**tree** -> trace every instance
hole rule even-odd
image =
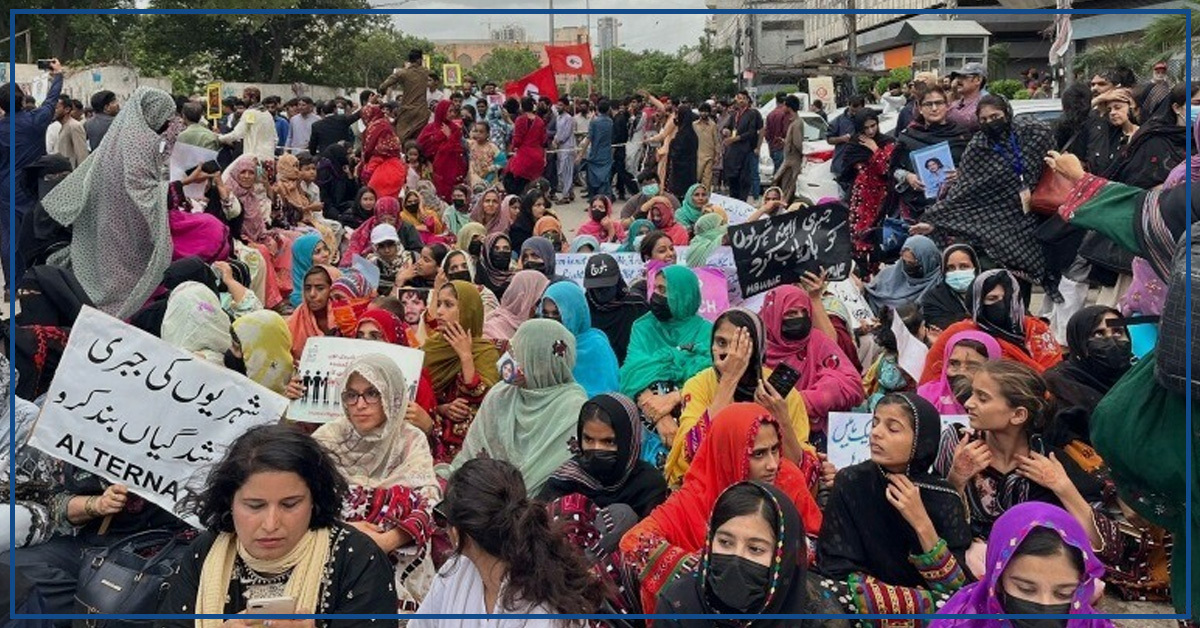
[[[522,77],[538,69],[541,65],[538,55],[532,51],[524,48],[504,47],[497,47],[484,59],[470,68],[469,73],[481,84],[492,81],[502,88],[504,84]]]
[[[1190,36],[1193,43],[1193,56],[1200,50],[1200,42],[1195,41],[1200,32],[1200,14],[1196,4],[1189,2],[1184,5],[1190,10],[1192,27],[1189,34],[1187,27],[1187,16],[1180,14],[1161,15],[1155,18],[1144,30],[1142,34],[1142,40],[1148,48],[1169,54],[1181,52],[1187,44]]]
[[[1124,42],[1120,43],[1109,43],[1088,47],[1084,53],[1076,56],[1073,70],[1086,76],[1090,76],[1117,66],[1128,67],[1138,73],[1144,73],[1154,52],[1150,50],[1141,42]]]

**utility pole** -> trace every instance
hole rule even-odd
[[[554,33],[555,33],[553,6],[553,0],[548,0],[549,4],[549,36],[548,41],[549,45],[554,45],[555,41]]]
[[[845,17],[847,34],[847,62],[852,74],[857,66],[857,27],[856,0],[847,0],[847,13]]]
[[[590,4],[590,0],[585,0],[586,22],[586,26],[587,30],[586,39],[587,42],[589,55],[591,54],[591,27]],[[588,90],[589,98],[593,93],[593,76],[588,74]]]

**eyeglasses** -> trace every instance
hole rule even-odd
[[[926,109],[930,109],[946,107],[947,103],[945,100],[934,100],[921,103],[921,108]]]
[[[377,389],[370,389],[361,393],[353,390],[346,390],[341,395],[341,399],[344,406],[348,406],[355,405],[359,399],[365,400],[368,405],[376,405],[381,402],[382,394]]]

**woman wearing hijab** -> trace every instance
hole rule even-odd
[[[483,329],[483,337],[496,342],[500,345],[506,345],[515,333],[520,325],[531,318],[538,307],[539,301],[549,282],[545,275],[535,270],[522,270],[514,274],[512,280],[500,301],[500,306],[491,312],[485,319]]]
[[[897,182],[899,200],[917,213],[933,204],[938,199],[927,199],[921,179],[913,170],[911,153],[943,142],[947,143],[954,164],[962,164],[965,151],[972,139],[974,131],[949,119],[951,97],[939,86],[931,86],[916,104],[918,114],[908,128],[900,129],[891,162],[891,175]]]
[[[92,306],[91,300],[75,278],[70,272],[59,267],[43,265],[29,268],[19,282],[16,293],[20,309],[15,318],[17,326],[41,325],[60,327],[72,327],[84,305]]]
[[[482,251],[483,240],[487,234],[487,230],[482,224],[475,222],[469,222],[460,229],[457,233],[457,240],[456,245],[458,249],[469,254],[472,265],[472,272],[474,272],[474,268],[478,261],[479,255]]]
[[[302,304],[296,307],[288,319],[288,326],[292,336],[292,353],[295,360],[299,361],[308,338],[324,336],[338,329],[329,297],[333,282],[341,277],[340,271],[330,266],[317,264],[308,269],[303,277],[300,289],[303,295]]]
[[[570,458],[569,441],[574,434],[579,413],[587,398],[582,388],[574,381],[572,374],[576,361],[575,342],[570,333],[556,321],[538,319],[525,322],[513,337],[510,351],[524,377],[516,383],[499,382],[489,391],[479,408],[478,418],[468,431],[461,450],[447,470],[446,476],[485,451],[488,457],[509,462],[519,469],[529,492],[536,495],[540,492],[552,473]]]
[[[512,155],[506,166],[503,181],[505,189],[514,194],[522,194],[529,183],[540,177],[545,168],[546,127],[544,121],[535,113],[535,100],[527,96],[520,100],[520,116],[514,121],[513,130],[509,151]]]
[[[332,454],[339,471],[348,481],[349,491],[342,505],[340,518],[368,536],[387,554],[393,565],[400,612],[414,612],[427,592],[435,572],[428,545],[433,530],[431,509],[441,498],[441,491],[433,469],[433,460],[424,434],[405,419],[405,408],[409,403],[405,379],[394,361],[380,354],[368,354],[355,359],[346,369],[340,395],[344,415],[314,431],[313,438]]]
[[[600,243],[595,237],[588,235],[580,235],[571,240],[568,252],[572,254],[582,254],[587,255],[601,251]]]
[[[931,469],[938,452],[941,419],[931,403],[913,393],[889,393],[875,406],[870,433],[871,459],[838,471],[826,508],[817,546],[817,568],[831,579],[823,583],[843,602],[848,612],[859,614],[930,614],[967,582],[964,556],[972,541],[961,497],[953,487]]]
[[[565,278],[556,275],[556,256],[558,252],[550,240],[540,236],[535,236],[526,240],[520,248],[519,261],[522,269],[540,271],[552,282],[561,281]]]
[[[441,263],[442,275],[449,281],[455,280],[468,282],[475,286],[479,292],[484,308],[485,321],[492,312],[500,306],[499,301],[494,293],[476,280],[475,271],[475,266],[470,255],[463,249],[451,249],[446,254]],[[422,320],[427,322],[432,320],[428,315]],[[430,307],[425,311],[428,314]]]
[[[679,421],[679,430],[665,468],[668,485],[678,486],[706,435],[712,428],[712,419],[731,403],[754,402],[768,408],[777,422],[784,428],[780,435],[782,456],[798,464],[805,460],[801,445],[808,442],[809,420],[799,391],[774,391],[766,382],[773,371],[763,368],[765,335],[761,319],[748,309],[736,308],[722,313],[713,324],[713,333],[710,343],[713,366],[701,371],[686,382],[683,388],[684,406]]]
[[[317,233],[308,233],[296,239],[292,244],[292,289],[289,299],[291,306],[298,307],[303,300],[303,282],[307,273],[314,265],[331,264],[331,253],[327,245]]]
[[[171,291],[186,282],[194,282],[202,284],[216,295],[221,289],[220,280],[211,267],[198,257],[190,256],[171,263],[163,273],[161,285],[155,290],[159,295],[128,319],[133,326],[160,337],[162,324]]]
[[[346,145],[341,142],[335,142],[327,146],[321,151],[316,182],[321,192],[321,200],[325,208],[325,214],[328,219],[338,220],[347,209],[352,209],[359,190],[358,182],[349,175],[350,165]]]
[[[402,159],[402,145],[397,133],[380,106],[368,104],[362,108],[361,119],[365,126],[362,138],[362,160],[360,178],[363,184],[376,191],[379,197],[397,197],[405,185],[409,169]]]
[[[678,195],[687,189],[686,197],[690,200],[697,177],[699,139],[692,124],[699,118],[690,106],[676,106],[675,119],[675,131],[669,143],[666,185],[671,193]],[[681,216],[680,221],[688,230],[692,226]],[[684,195],[678,198],[685,199]]]
[[[666,586],[658,597],[658,612],[674,615],[711,615],[715,617],[681,619],[665,616],[654,620],[655,627],[676,628],[730,628],[748,625],[754,628],[849,628],[849,618],[799,619],[755,619],[749,622],[721,619],[720,614],[812,614],[837,615],[841,610],[821,594],[815,577],[809,575],[805,527],[799,512],[786,494],[770,483],[740,482],[725,490],[715,503],[708,527],[708,537],[701,554],[699,566]],[[746,525],[746,517],[755,517],[753,526]],[[771,537],[763,538],[760,531],[768,531]]]
[[[218,297],[210,288],[199,283],[188,281],[171,291],[162,325],[162,340],[175,347],[198,356],[204,360],[219,366],[224,366],[225,355],[231,345],[230,327],[231,320],[221,307]]]
[[[983,331],[998,341],[1004,358],[1026,364],[1039,373],[1060,362],[1062,358],[1061,349],[1046,323],[1042,320],[1026,314],[1019,296],[1019,284],[1006,270],[994,269],[980,274],[972,284],[972,319],[958,322],[946,328],[939,338],[930,348],[919,384],[933,381],[941,373],[946,340],[963,331]]]
[[[647,303],[641,295],[630,290],[621,275],[615,258],[608,254],[600,253],[591,256],[586,262],[584,280],[585,295],[594,327],[605,334],[620,364],[625,363],[632,329],[635,322],[647,312]]]
[[[420,193],[416,190],[407,190],[404,195],[400,217],[401,221],[410,225],[418,232],[422,245],[438,244],[447,240],[441,235],[445,229],[436,211],[424,205]]]
[[[622,243],[625,239],[625,229],[619,220],[613,216],[613,207],[612,200],[606,195],[597,195],[589,201],[588,218],[576,231],[578,236],[591,236],[600,242],[609,243]]]
[[[889,135],[879,131],[879,113],[869,108],[862,108],[854,117],[855,135],[846,145],[843,156],[843,171],[839,179],[842,186],[849,191],[848,207],[855,254],[854,258],[857,265],[873,275],[881,261],[881,239],[879,233],[886,202],[895,186],[891,173],[892,156],[896,148],[896,144]]]
[[[688,246],[690,238],[687,229],[676,221],[674,209],[666,201],[656,200],[652,205],[649,211],[648,217],[657,230],[664,232],[671,240],[674,245],[681,246]]]
[[[267,194],[266,187],[260,183],[259,170],[260,164],[255,156],[243,155],[226,168],[223,174],[224,182],[238,200],[242,208],[242,243],[260,252],[265,262],[262,266],[263,282],[263,292],[259,297],[267,307],[275,308],[290,294],[291,286],[289,281],[280,279],[291,277],[292,255],[292,242],[301,234],[283,229],[268,229],[272,201]]]
[[[938,611],[939,615],[966,614],[1058,614],[1083,615],[1078,618],[1045,621],[1070,628],[1114,628],[1111,620],[1089,616],[1100,612],[1092,607],[1098,581],[1104,576],[1105,568],[1094,552],[1086,532],[1072,516],[1061,508],[1045,503],[1032,502],[1013,507],[996,521],[988,540],[985,572],[977,581],[962,588]],[[1003,628],[1009,625],[1033,625],[1033,620],[1008,620],[997,617],[972,619],[936,619],[930,623],[930,628]],[[1072,578],[1061,581],[1053,577],[1058,574],[1073,574]]]
[[[534,230],[537,221],[544,213],[538,214],[535,209],[535,205],[541,205],[543,209],[549,205],[544,193],[540,188],[532,187],[521,196],[518,214],[514,218],[508,230],[514,249],[519,250],[526,240],[534,236]]]
[[[749,480],[772,484],[780,489],[799,511],[805,531],[813,535],[820,529],[822,516],[808,488],[804,475],[796,465],[780,456],[780,428],[767,409],[752,403],[737,403],[728,406],[714,418],[712,432],[706,437],[685,477],[682,487],[623,537],[620,546],[624,561],[639,575],[644,613],[654,613],[658,593],[688,568],[691,561],[684,559],[706,547],[708,517],[720,494],[732,484]]]
[[[483,225],[487,234],[502,233],[507,233],[510,225],[510,215],[507,209],[510,200],[516,196],[502,197],[501,191],[494,187],[487,190],[478,196],[472,207],[470,215],[471,221]]]
[[[832,411],[847,411],[861,403],[865,397],[861,377],[834,341],[819,330],[813,334],[812,300],[808,293],[796,286],[786,285],[774,289],[767,294],[760,314],[766,331],[765,368],[776,369],[781,362],[798,371],[799,377],[794,387],[803,397],[813,432],[824,433],[828,413]]]
[[[1014,118],[1011,107],[1003,96],[989,94],[981,98],[977,109],[982,131],[974,136],[957,167],[957,179],[934,205],[928,208],[911,230],[914,234],[936,234],[937,238],[951,237],[969,243],[982,255],[992,260],[999,266],[1021,272],[1045,288],[1050,296],[1056,295],[1058,278],[1049,276],[1042,247],[1034,232],[1042,219],[1024,208],[1023,195],[1026,200],[1041,178],[1044,157],[1053,146],[1052,134],[1048,125],[1034,118]]]
[[[624,243],[618,250],[618,252],[638,252],[643,237],[655,230],[654,223],[647,219],[636,219],[629,225]]]
[[[480,284],[488,288],[502,301],[515,273],[511,270],[512,262],[512,248],[510,236],[503,233],[492,233],[484,238],[481,252],[477,259],[475,275]]]
[[[176,111],[174,100],[165,91],[141,86],[134,91],[110,126],[105,142],[93,151],[94,159],[85,160],[41,201],[46,213],[59,224],[72,230],[71,245],[56,252],[49,257],[50,264],[70,270],[98,309],[122,319],[129,317],[150,298],[172,258],[173,248],[168,220],[167,195],[168,182],[162,178],[164,157],[160,151],[162,135]]]
[[[877,312],[884,307],[894,308],[917,301],[930,289],[941,281],[942,273],[940,253],[936,244],[926,236],[908,236],[903,245],[899,262],[881,270],[864,290],[868,301]]]
[[[966,415],[964,404],[972,393],[971,383],[975,372],[984,362],[1001,359],[1002,355],[1001,347],[993,337],[980,331],[961,331],[951,335],[946,343],[940,379],[928,382],[920,386],[917,391],[920,396],[934,405],[935,409],[942,415]]]
[[[640,458],[642,429],[637,408],[630,399],[622,395],[605,393],[595,396],[585,402],[580,411],[576,435],[579,451],[552,474],[541,493],[540,499],[550,501],[569,495],[581,494],[601,509],[618,504],[628,506],[640,520],[667,499],[667,487],[660,472]]]
[[[387,343],[417,349],[421,346],[409,326],[397,315],[387,310],[376,307],[369,307],[358,319],[357,325],[350,336],[355,338]],[[434,423],[432,417],[437,402],[428,369],[422,367],[419,381],[415,390],[415,395],[408,406],[405,419],[427,434],[432,432]]]
[[[691,268],[697,268],[707,265],[709,258],[722,244],[728,232],[728,228],[720,214],[710,213],[702,216],[694,225],[695,233],[691,239],[685,259],[687,266]]]
[[[616,356],[605,333],[593,327],[584,292],[577,284],[569,281],[561,281],[548,286],[537,302],[538,317],[558,320],[575,338],[577,359],[573,372],[574,379],[585,391],[589,398],[605,393],[611,393],[619,390],[619,368]]]
[[[712,364],[708,344],[711,340],[712,324],[698,315],[700,300],[699,280],[692,270],[679,266],[669,266],[656,275],[653,295],[649,303],[650,313],[639,318],[632,326],[627,355],[620,372],[621,392],[637,402],[644,416],[643,420],[658,433],[648,435],[643,447],[643,455],[659,468],[665,463],[667,454],[674,443],[679,425],[677,417],[683,406],[682,387],[687,380]]]
[[[470,187],[459,183],[453,188],[450,201],[442,212],[442,218],[448,234],[457,235],[472,219],[471,212],[472,206],[471,202],[472,194]]]
[[[292,339],[286,320],[276,312],[268,310],[260,310],[237,318],[232,325],[234,357],[242,366],[245,375],[257,383],[279,394],[284,394],[294,371],[294,361],[291,353]],[[225,364],[229,368],[230,362],[227,356]]]
[[[397,198],[381,196],[376,202],[374,208],[375,214],[360,225],[351,236],[349,247],[343,259],[343,263],[351,263],[355,255],[366,257],[373,249],[370,236],[375,227],[381,224],[389,224],[396,229],[400,246],[406,251],[418,252],[424,245],[423,236],[411,222],[401,219],[401,211],[400,202]]]
[[[322,212],[323,206],[319,200],[313,201],[304,190],[300,164],[296,156],[286,152],[276,160],[276,182],[274,186],[274,194],[275,206],[272,211],[282,215],[284,225],[306,231],[316,231],[331,252],[337,252],[341,233],[336,233],[332,227],[342,228],[338,223],[326,224],[323,220]]]
[[[1131,345],[1125,327],[1118,324],[1123,320],[1121,314],[1112,307],[1095,305],[1083,308],[1071,318],[1067,325],[1068,359],[1046,370],[1044,374],[1049,391],[1054,397],[1059,410],[1054,422],[1068,431],[1064,437],[1090,443],[1090,415],[1101,400],[1133,364]]]
[[[940,334],[952,324],[971,318],[970,300],[971,296],[970,288],[980,269],[979,260],[972,248],[965,244],[952,244],[943,250],[941,260],[941,279],[926,290],[918,299],[930,337],[935,341]]]
[[[429,337],[422,348],[425,353],[425,368],[429,371],[439,405],[434,410],[433,451],[437,462],[448,462],[457,455],[486,393],[500,379],[496,365],[500,357],[493,343],[482,337],[483,306],[477,289],[470,282],[452,281],[441,287],[435,295],[435,314],[439,329]]]

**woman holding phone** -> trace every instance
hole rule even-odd
[[[155,624],[177,628],[246,628],[260,623],[245,618],[188,620],[186,615],[197,614],[395,614],[397,602],[391,561],[369,537],[338,519],[349,488],[328,453],[312,438],[286,425],[267,425],[250,429],[231,444],[224,458],[211,471],[202,492],[193,499],[194,512],[206,530],[194,540],[173,579],[157,611],[177,616]],[[330,624],[329,620],[271,620],[271,628],[313,628]],[[370,627],[374,622],[366,619],[339,619],[339,627]]]

